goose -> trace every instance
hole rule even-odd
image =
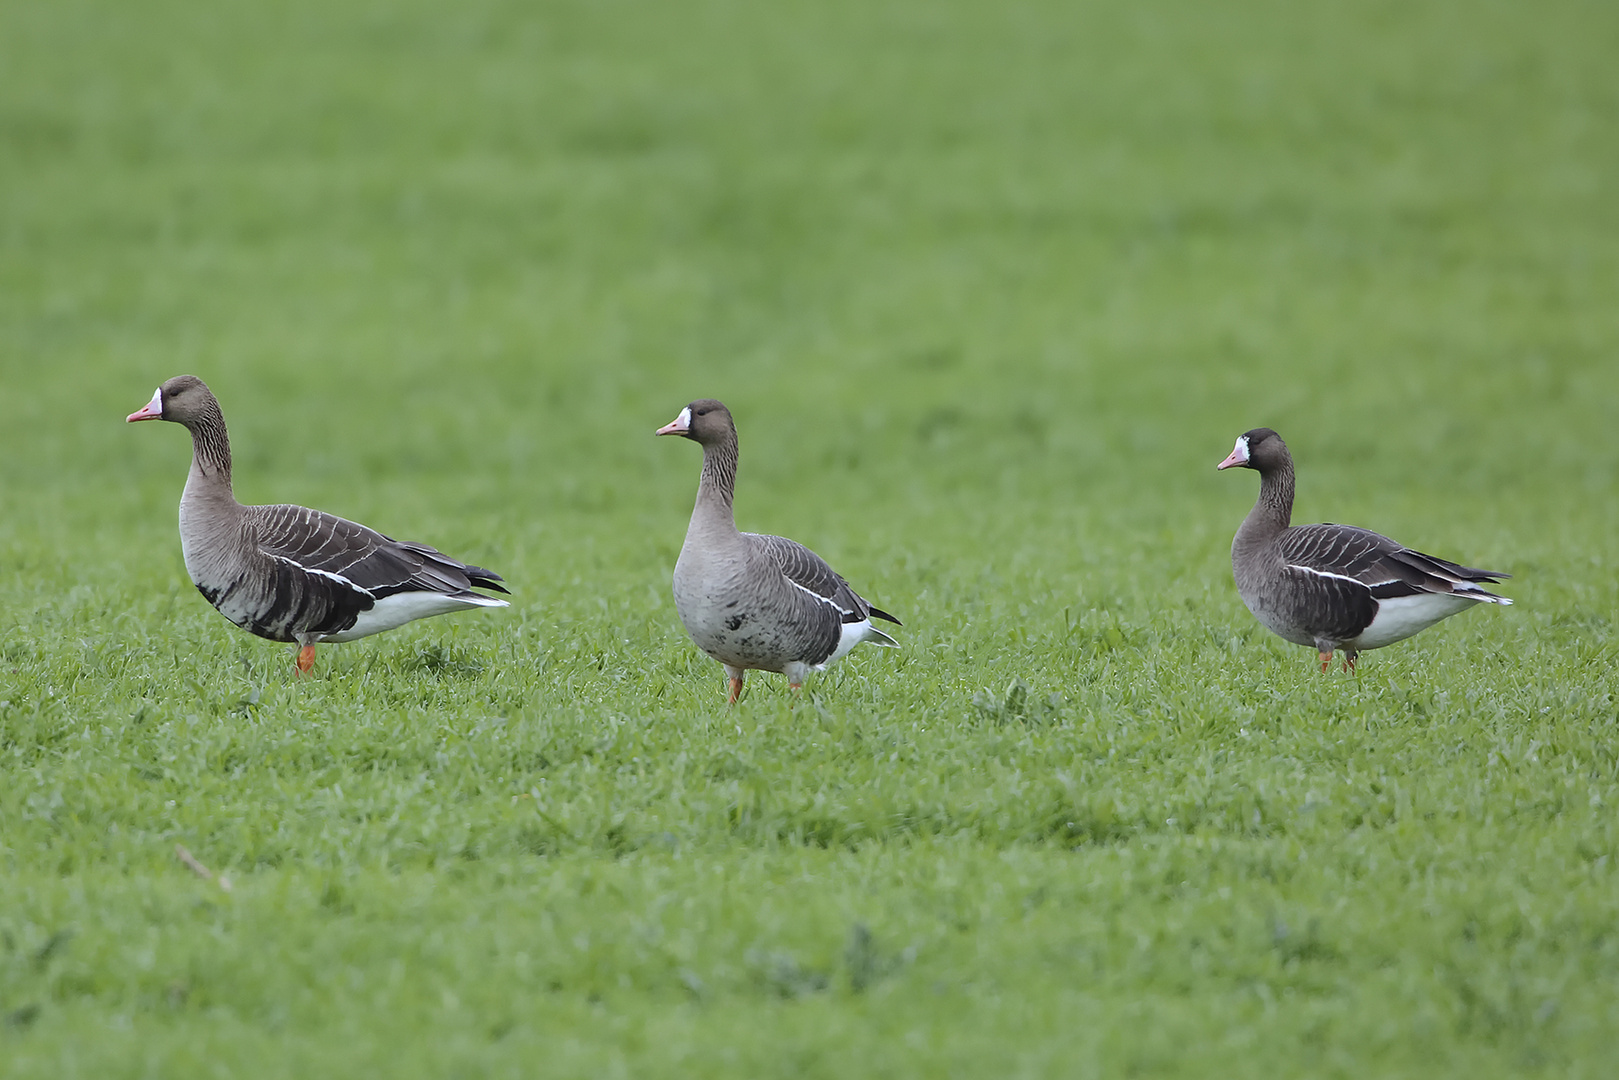
[[[717,399],[693,401],[655,435],[680,435],[703,446],[703,462],[695,505],[672,578],[673,591],[678,615],[697,647],[723,665],[728,678],[728,705],[737,703],[748,669],[785,674],[794,693],[800,691],[807,672],[829,668],[864,640],[883,647],[898,647],[898,642],[871,624],[874,617],[899,625],[899,620],[862,599],[826,562],[803,545],[778,536],[740,532],[735,524],[733,504],[739,441],[731,412]]]
[[[230,445],[220,405],[201,378],[181,374],[161,384],[147,405],[126,417],[126,421],[166,420],[184,425],[192,436],[194,456],[179,507],[179,529],[186,572],[203,596],[231,622],[267,640],[298,643],[297,670],[306,675],[313,667],[316,643],[344,642],[388,630],[417,619],[470,608],[507,606],[508,602],[471,591],[474,587],[506,593],[498,574],[456,561],[424,544],[394,540],[362,525],[298,505],[240,505],[232,491]]]
[[[1255,428],[1238,437],[1231,453],[1216,466],[1219,471],[1238,466],[1260,472],[1261,484],[1257,501],[1236,533],[1232,545],[1233,574],[1242,600],[1261,624],[1288,641],[1317,648],[1322,672],[1327,671],[1334,651],[1344,651],[1344,671],[1353,671],[1359,652],[1393,644],[1480,602],[1509,606],[1513,601],[1485,590],[1481,585],[1508,578],[1509,574],[1467,567],[1404,547],[1392,539],[1366,529],[1333,523],[1290,526],[1295,484],[1293,461],[1282,438],[1271,428]]]

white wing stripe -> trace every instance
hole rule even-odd
[[[787,583],[821,602],[830,606],[842,615],[850,614],[853,609],[845,609],[832,599],[824,596],[813,590],[802,585],[783,574],[783,578]]]
[[[1304,572],[1320,577],[1344,581],[1352,583],[1363,588],[1368,588],[1365,583],[1354,577],[1320,570],[1310,567],[1297,564],[1287,563],[1287,568]]]
[[[272,558],[295,567],[303,572],[331,579],[370,598],[374,599],[374,595],[368,590],[358,585],[344,576],[324,570],[304,566],[293,559],[273,553],[266,553]]]

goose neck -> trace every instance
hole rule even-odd
[[[1262,472],[1260,490],[1254,506],[1244,521],[1236,538],[1239,546],[1266,541],[1281,533],[1289,527],[1295,491],[1295,478],[1292,462],[1288,460],[1275,467]]]
[[[191,480],[210,488],[219,489],[228,494],[232,487],[232,470],[231,453],[226,426],[218,410],[214,408],[186,425],[191,433],[194,451],[191,472]]]
[[[702,469],[697,497],[696,510],[698,514],[720,516],[734,523],[733,506],[739,449],[735,433],[721,441],[704,445]]]

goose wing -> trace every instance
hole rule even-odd
[[[779,536],[745,533],[745,537],[766,553],[792,585],[815,596],[824,603],[836,609],[841,623],[856,623],[875,617],[899,624],[899,620],[871,605],[854,591],[824,560],[802,544]]]
[[[436,592],[454,596],[465,594],[475,587],[505,592],[496,573],[461,563],[422,543],[396,541],[361,524],[308,508],[289,505],[257,507],[258,546],[267,556],[342,586],[363,592],[374,600],[402,592]]]
[[[1511,576],[1503,573],[1471,568],[1404,547],[1386,536],[1359,527],[1331,524],[1292,527],[1283,536],[1280,548],[1289,568],[1350,578],[1363,585],[1374,599],[1381,600],[1430,593],[1451,593],[1496,598],[1479,585]]]

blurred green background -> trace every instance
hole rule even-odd
[[[452,12],[411,5],[7,5],[5,10],[3,318],[9,499],[63,499],[94,490],[102,529],[176,485],[172,443],[111,424],[169,374],[194,370],[215,385],[233,426],[247,498],[292,497],[259,487],[271,467],[307,500],[375,518],[423,487],[413,473],[462,470],[456,513],[510,513],[513,526],[610,508],[662,512],[693,463],[643,437],[693,396],[724,396],[740,415],[750,498],[773,499],[798,476],[859,468],[844,499],[952,510],[963,525],[1059,499],[1197,528],[1174,508],[1215,485],[1207,467],[1239,431],[1264,422],[1284,432],[1307,470],[1302,496],[1334,491],[1333,512],[1361,520],[1464,491],[1480,520],[1421,522],[1442,548],[1484,528],[1485,557],[1490,523],[1612,500],[1617,442],[1609,434],[1615,282],[1614,22],[1604,4],[1328,5],[899,4],[467,4]],[[946,452],[950,484],[925,482]]]
[[[570,1035],[559,1073],[648,1073],[1165,1072],[1255,1065],[1286,1074],[1601,1072],[1588,1052],[1619,1028],[1611,805],[1619,531],[1619,9],[1607,2],[797,2],[5,3],[0,3],[0,686],[0,896],[9,902],[0,1052],[42,1076],[108,1066],[151,1075],[271,1069],[254,1026],[282,1023],[293,1065],[518,1071],[537,1049],[462,1026],[438,989],[520,1003],[541,984]],[[322,681],[295,685],[281,650],[229,628],[185,582],[173,517],[189,450],[177,428],[121,422],[178,372],[208,380],[230,421],[241,500],[311,504],[498,570],[514,589],[513,611],[442,620],[321,653]],[[699,468],[695,448],[650,436],[687,401],[725,399],[742,433],[739,524],[804,540],[905,624],[906,654],[860,652],[789,715],[776,680],[755,677],[739,721],[720,710],[721,673],[685,642],[667,592]],[[1512,571],[1512,610],[1476,612],[1368,658],[1360,682],[1311,681],[1307,653],[1262,634],[1233,595],[1226,550],[1255,485],[1212,469],[1241,431],[1266,424],[1285,435],[1301,467],[1298,519],[1354,521],[1450,559]],[[1338,782],[1418,819],[1343,880],[1278,885],[1264,854],[1230,872],[1243,928],[1277,972],[1318,960],[1334,974],[1253,997],[1271,969],[1189,959],[1183,910],[1128,883],[1225,864],[1155,799],[1221,799],[1236,769],[1228,843],[1336,845],[1366,820],[1320,816],[1314,790]],[[465,956],[439,964],[421,936],[479,910],[493,955],[511,956],[542,892],[610,925],[656,895],[710,904],[717,874],[746,898],[822,881],[773,916],[712,912],[693,921],[689,978],[614,951],[554,975],[488,974]],[[1286,940],[1285,903],[1329,909],[1390,859],[1405,868],[1334,948]],[[425,965],[426,996],[410,1008],[321,981],[325,956],[377,979],[404,951]],[[927,941],[888,999],[862,995],[858,916],[885,942]],[[625,771],[647,767],[619,732],[634,728],[701,804],[621,803]],[[602,770],[552,807],[530,852],[506,805],[598,752]],[[1079,800],[1116,797],[1089,825],[1032,805],[1012,776],[1061,777],[1083,757]],[[234,916],[188,906],[199,885],[171,860],[176,838],[241,882]],[[328,790],[427,782],[391,833]],[[1566,800],[1529,825],[1497,816],[1555,786],[1540,773],[1495,771],[1528,755],[1561,765]],[[1100,1012],[1071,1011],[1064,933],[1092,942]],[[462,855],[481,857],[426,908],[393,898]],[[120,949],[172,923],[181,976]],[[782,954],[713,928],[748,919],[806,937]],[[1435,976],[1433,920],[1485,933],[1434,947],[1479,980]],[[1114,965],[1132,913],[1162,952]],[[1490,875],[1516,854],[1551,860],[1509,890]],[[830,998],[798,966],[806,948],[842,972]],[[1447,881],[1496,921],[1421,892],[1424,873]],[[736,796],[729,753],[778,778]],[[296,965],[257,954],[273,927],[291,927]],[[748,815],[782,790],[804,793],[766,829]],[[689,873],[656,839],[669,834],[709,860]],[[1030,930],[1035,892],[1074,903]],[[1141,752],[1116,759],[1086,741],[1106,730]],[[1120,913],[1074,929],[1094,890]],[[929,1006],[943,984],[997,994]],[[1031,700],[1054,726],[1019,735]],[[99,1031],[109,1059],[68,1049]],[[1460,832],[1427,836],[1424,805]],[[1255,797],[1280,824],[1245,825]],[[199,939],[237,959],[214,970]],[[62,926],[80,943],[53,961]]]

